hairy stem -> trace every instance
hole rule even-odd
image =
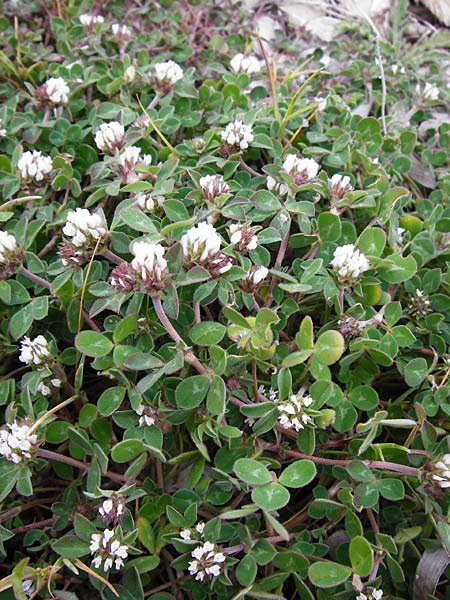
[[[242,157],[243,156],[239,156],[238,159],[239,162],[243,169],[247,172],[253,176],[258,177],[259,177],[262,175],[253,169],[246,163]]]
[[[157,315],[161,323],[173,341],[183,346],[185,360],[195,368],[197,372],[203,375],[209,375],[208,371],[195,356],[181,337],[172,325],[165,312],[159,296],[153,296],[152,301]]]
[[[103,252],[104,257],[106,258],[115,264],[118,265],[123,264],[121,263],[126,262],[110,250],[106,248]]]
[[[58,453],[48,450],[41,448],[37,449],[37,455],[45,459],[63,463],[77,468],[86,472],[90,470],[90,465],[89,465],[71,457],[62,455]],[[126,478],[122,475],[107,471],[104,475],[115,481],[122,482],[126,481]]]
[[[290,235],[290,221],[286,232],[283,238],[276,258],[275,265],[274,264],[275,269],[280,269],[286,253],[288,247]],[[278,279],[274,274],[271,279],[269,291],[265,304],[265,308],[270,308],[272,304],[273,300],[273,291],[278,280]]]

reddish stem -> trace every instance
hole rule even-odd
[[[161,323],[171,338],[178,344],[182,345],[184,349],[184,359],[195,368],[197,372],[203,375],[209,375],[208,371],[189,349],[187,345],[172,325],[165,312],[159,296],[153,296],[152,299],[156,313]]]

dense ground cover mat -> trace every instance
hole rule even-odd
[[[379,19],[364,13],[341,21],[333,41],[317,43],[308,31],[288,23],[275,4],[260,3],[252,13],[235,3],[173,1],[92,3],[3,1],[0,59],[0,221],[0,600],[35,598],[124,600],[239,599],[363,600],[448,598],[450,451],[450,316],[449,31],[430,21],[412,35],[409,3],[397,0]]]

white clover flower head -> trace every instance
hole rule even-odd
[[[14,236],[3,231],[0,231],[0,265],[6,268],[6,272],[7,271],[11,270],[7,267],[11,266],[11,263],[17,259],[19,254],[22,254],[20,249],[17,244],[16,240]],[[0,279],[2,278],[0,275]]]
[[[84,27],[89,28],[99,25],[104,23],[104,16],[100,15],[81,14],[79,18],[80,22]]]
[[[16,464],[20,463],[25,459],[32,459],[32,449],[38,444],[37,434],[31,434],[31,426],[23,422],[19,425],[15,420],[12,424],[6,424],[6,428],[0,430],[0,455],[12,462]]]
[[[24,363],[30,366],[32,365],[41,366],[47,363],[51,353],[48,343],[45,337],[41,335],[39,335],[32,340],[26,336],[22,339],[20,350],[19,360]]]
[[[237,53],[231,60],[230,65],[233,71],[237,73],[246,73],[249,75],[257,73],[261,71],[261,62],[253,55],[245,56],[241,53]]]
[[[112,567],[114,565],[117,570],[124,566],[124,559],[126,559],[128,555],[128,547],[122,543],[113,530],[106,529],[101,533],[92,534],[89,547],[90,551],[94,556],[92,562],[97,569],[99,570],[103,562],[103,570],[106,574]]]
[[[234,223],[229,226],[230,242],[238,252],[251,251],[256,249],[258,244],[258,239],[254,229],[248,225],[240,223]]]
[[[118,160],[119,169],[122,180],[127,183],[131,183],[139,180],[144,174],[136,172],[135,167],[138,165],[145,165],[150,166],[152,159],[151,155],[147,154],[141,155],[141,148],[134,146],[128,146],[123,149],[119,155]]]
[[[98,510],[100,518],[101,518],[109,525],[117,525],[122,519],[124,515],[125,511],[125,498],[120,494],[113,492],[110,497],[103,501]]]
[[[43,89],[48,100],[54,105],[63,105],[68,103],[68,97],[70,93],[70,89],[66,82],[61,76],[57,78],[51,78],[46,81],[43,85]]]
[[[95,133],[95,144],[100,151],[113,154],[115,150],[119,150],[123,147],[124,143],[125,129],[118,121],[112,121],[107,123],[103,123]]]
[[[283,163],[283,170],[288,174],[294,178],[294,181],[297,186],[302,185],[312,180],[317,176],[320,166],[315,160],[301,157],[301,156],[293,154],[288,154]]]
[[[190,575],[195,575],[195,580],[203,581],[207,575],[211,578],[219,576],[223,569],[226,557],[222,552],[220,552],[217,546],[211,542],[207,541],[198,546],[191,552],[191,556],[194,560],[190,561],[188,568]]]
[[[202,190],[203,196],[206,201],[213,202],[215,199],[223,194],[227,194],[230,192],[230,188],[221,175],[207,175],[200,178],[199,183]]]
[[[354,283],[360,276],[364,272],[371,268],[367,258],[359,250],[355,248],[354,244],[347,244],[342,246],[338,246],[334,252],[333,259],[330,263],[340,282],[346,284]]]
[[[423,90],[420,84],[417,84],[415,89],[416,95],[420,97],[426,101],[430,100],[431,101],[436,101],[439,97],[440,92],[438,87],[430,82],[426,82]]]
[[[186,261],[195,262],[202,264],[206,262],[209,258],[213,258],[220,250],[221,244],[221,238],[215,229],[213,225],[202,222],[188,230],[182,237],[180,241],[184,257]]]
[[[354,189],[350,182],[350,177],[339,174],[334,174],[329,180],[328,186],[329,184],[330,197],[332,201],[337,201],[341,199],[348,192]]]
[[[153,408],[149,405],[140,404],[135,411],[139,417],[139,426],[150,426],[155,425],[156,419],[156,413]]]
[[[277,409],[279,414],[278,419],[281,426],[285,429],[295,429],[297,432],[303,429],[309,423],[313,423],[313,417],[308,409],[314,401],[310,396],[304,396],[300,393],[291,395],[286,401],[277,403]]]
[[[235,147],[239,150],[246,150],[253,141],[254,137],[252,131],[252,127],[244,124],[242,120],[235,120],[227,125],[225,129],[221,133],[221,138],[228,146]]]
[[[436,481],[438,486],[445,489],[450,487],[450,454],[444,454],[433,466],[431,478]]]
[[[43,154],[39,151],[34,150],[23,152],[17,164],[22,181],[26,183],[39,183],[43,181],[52,170],[52,158]]]
[[[183,235],[180,241],[185,262],[190,263],[196,263],[203,266],[208,269],[213,277],[218,277],[230,269],[232,265],[232,259],[220,250],[221,244],[221,238],[212,224],[206,222],[202,222],[191,228],[187,233]]]
[[[166,287],[166,281],[169,275],[167,262],[164,258],[165,249],[161,244],[142,241],[138,241],[133,244],[131,250],[135,258],[131,261],[131,267],[149,293],[155,292]]]
[[[269,175],[266,179],[266,185],[268,190],[280,196],[286,196],[289,192],[289,188],[287,184],[281,182],[277,182],[275,178]]]
[[[154,65],[155,77],[156,81],[160,86],[164,87],[166,86],[171,87],[178,81],[182,79],[184,75],[183,71],[179,65],[175,61],[169,60],[162,63],[157,63]]]
[[[114,36],[121,39],[122,40],[128,40],[132,35],[132,33],[131,29],[127,26],[128,25],[115,23],[111,25],[111,31]]]
[[[87,209],[78,208],[74,211],[69,211],[65,225],[62,230],[64,235],[69,238],[72,244],[77,248],[81,248],[86,249],[92,247],[100,239],[104,238],[107,233],[107,224],[102,214],[98,213],[92,213]]]
[[[138,192],[135,196],[135,198],[139,207],[144,211],[152,212],[154,210],[155,206],[155,202],[151,194],[146,194],[142,192]]]
[[[247,284],[250,289],[254,288],[260,285],[267,277],[269,272],[266,266],[252,266],[249,272],[244,276],[243,281]]]
[[[383,592],[382,590],[373,588],[373,589],[369,591],[367,589],[367,594],[363,593],[360,593],[356,598],[356,600],[381,600],[383,597]]]

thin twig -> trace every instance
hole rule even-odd
[[[43,197],[39,196],[25,196],[19,198],[10,200],[0,206],[0,211],[3,211],[16,205],[19,204],[30,201],[39,200]]]

